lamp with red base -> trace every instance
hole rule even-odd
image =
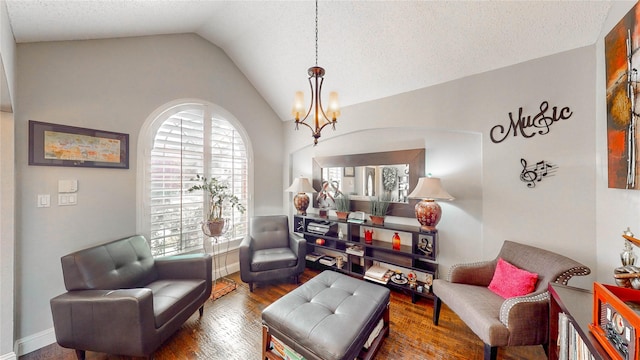
[[[298,212],[298,215],[307,215],[306,211],[309,205],[309,196],[305,193],[312,193],[317,191],[310,184],[308,179],[303,177],[298,177],[300,178],[295,178],[291,186],[284,191],[289,192],[297,193],[296,194],[293,199],[293,203]]]
[[[416,217],[421,226],[421,230],[426,231],[431,231],[436,230],[436,226],[440,220],[442,212],[441,208],[435,200],[454,200],[454,198],[442,187],[440,178],[424,177],[419,179],[415,188],[408,196],[408,198],[421,199],[415,206],[415,211]]]

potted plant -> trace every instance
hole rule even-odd
[[[342,192],[339,196],[335,197],[334,201],[335,203],[336,208],[336,212],[338,219],[347,219],[348,216],[350,211],[350,200],[348,195],[343,193]]]
[[[380,225],[384,225],[384,219],[388,210],[389,205],[390,201],[390,197],[387,193],[383,196],[379,197],[370,197],[370,217],[373,224]]]
[[[194,185],[186,191],[191,192],[201,190],[207,193],[209,198],[209,208],[207,216],[207,220],[203,225],[203,232],[209,236],[218,236],[222,234],[225,224],[225,220],[222,216],[225,204],[237,209],[240,213],[244,213],[245,208],[240,202],[239,198],[232,193],[227,183],[219,180],[214,177],[208,179],[204,176],[197,175],[196,178],[191,180],[199,181],[199,184]],[[209,232],[205,232],[205,223]]]

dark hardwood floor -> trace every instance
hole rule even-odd
[[[204,315],[200,318],[196,312],[175,335],[168,339],[154,355],[155,360],[198,359],[260,359],[262,335],[260,314],[265,307],[297,286],[284,281],[258,285],[251,294],[246,283],[242,283],[237,272],[230,277],[238,282],[238,289],[216,300],[209,300],[205,305]],[[483,343],[444,303],[440,316],[440,325],[436,327],[432,323],[433,304],[431,300],[422,299],[414,305],[411,301],[411,297],[400,292],[392,291],[390,311],[390,336],[385,339],[376,359],[483,359]],[[541,346],[499,348],[498,359],[519,360],[534,360],[547,358]],[[54,359],[75,360],[75,351],[54,344],[22,356],[18,360]],[[87,360],[103,360],[130,359],[127,357],[91,352],[87,352]],[[300,279],[303,283],[318,273],[308,268]]]

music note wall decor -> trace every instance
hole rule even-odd
[[[545,135],[549,133],[552,125],[560,121],[569,119],[573,113],[568,106],[560,108],[557,106],[550,107],[548,101],[543,101],[539,107],[539,112],[533,116],[524,114],[523,107],[519,107],[517,117],[511,112],[508,113],[510,123],[506,126],[499,124],[492,127],[489,134],[492,142],[497,144],[503,142],[510,134],[515,137],[519,134],[525,138],[530,138],[536,135]]]
[[[536,182],[540,182],[543,178],[554,175],[558,168],[557,165],[551,163],[543,160],[535,163],[535,165],[529,165],[525,159],[521,158],[521,164],[523,168],[520,174],[520,180],[526,183],[528,188],[532,188],[536,186]]]

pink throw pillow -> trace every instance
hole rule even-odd
[[[538,274],[530,272],[520,269],[499,257],[495,272],[491,282],[488,287],[490,290],[504,298],[508,298],[525,295],[531,293],[535,288],[536,283],[538,279]]]

